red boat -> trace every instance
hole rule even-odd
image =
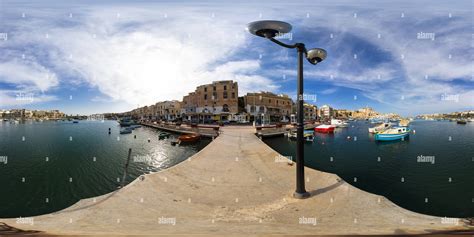
[[[182,135],[178,137],[179,143],[190,143],[198,141],[200,139],[200,135],[198,134],[184,134],[186,135]]]
[[[333,133],[335,128],[335,126],[333,125],[320,125],[314,128],[315,132],[326,133]]]

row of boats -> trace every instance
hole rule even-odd
[[[409,121],[407,120],[401,120],[398,124],[390,122],[384,122],[374,127],[372,127],[368,129],[369,133],[375,134],[375,140],[378,141],[391,141],[404,140],[408,138],[411,131],[408,127]]]
[[[407,139],[411,131],[408,127],[409,121],[407,120],[401,120],[398,124],[390,122],[384,122],[374,127],[367,128],[370,134],[375,134],[375,141],[390,141],[403,140]],[[344,128],[349,126],[349,123],[341,120],[333,119],[330,124],[324,124],[314,127],[314,129],[309,129],[305,128],[303,136],[306,142],[314,142],[314,133],[334,133],[336,128]],[[294,130],[290,130],[287,135],[289,139],[297,139],[297,132]]]
[[[315,132],[322,133],[334,133],[336,127],[337,128],[342,128],[349,127],[349,123],[345,121],[337,119],[332,119],[330,124],[325,124],[319,125],[313,128],[314,127],[305,127],[304,133],[303,136],[305,141],[308,142],[313,142],[314,140],[314,134]],[[289,139],[296,139],[297,137],[297,132],[294,130],[290,130],[287,135]]]
[[[142,126],[138,124],[137,123],[137,122],[127,118],[119,120],[118,121],[118,122],[122,128],[121,127],[120,134],[131,134],[134,129],[139,128]],[[186,134],[180,135],[177,139],[177,140],[171,142],[172,145],[181,144],[187,144],[194,143],[200,140],[201,138],[200,134],[194,133],[189,133],[191,134]],[[158,135],[158,139],[160,140],[167,139],[171,137],[171,134],[167,132],[161,131]]]

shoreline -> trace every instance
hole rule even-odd
[[[138,177],[123,188],[116,191],[93,198],[83,199],[71,206],[60,211],[35,217],[35,225],[31,226],[14,223],[16,218],[0,219],[0,221],[17,228],[33,228],[45,233],[58,234],[187,234],[191,233],[212,234],[221,233],[244,234],[256,233],[261,234],[352,234],[431,233],[441,231],[460,231],[473,230],[467,225],[462,223],[458,226],[441,224],[440,217],[428,216],[403,209],[383,197],[363,191],[343,181],[336,175],[305,168],[308,189],[313,195],[310,199],[296,200],[291,197],[294,184],[294,167],[274,160],[279,154],[256,137],[252,127],[224,127],[221,135],[203,149],[183,162],[164,170]],[[175,218],[176,226],[156,223],[159,217]],[[315,218],[317,227],[297,222],[302,217]],[[144,225],[150,227],[141,230]]]

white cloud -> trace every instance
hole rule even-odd
[[[98,5],[82,7],[79,14],[71,19],[53,19],[50,12],[44,9],[31,10],[35,18],[11,22],[17,29],[9,43],[13,46],[21,49],[28,45],[37,45],[48,58],[39,57],[25,66],[15,62],[6,61],[4,67],[17,69],[4,71],[0,75],[11,73],[3,82],[15,82],[18,87],[32,87],[36,90],[47,91],[61,84],[77,85],[82,83],[98,89],[102,94],[92,99],[100,103],[105,97],[118,102],[126,102],[128,107],[148,104],[167,99],[179,99],[199,85],[218,80],[238,80],[241,94],[251,91],[267,90],[277,92],[281,88],[269,78],[278,78],[272,75],[275,71],[288,75],[295,75],[293,60],[287,67],[273,69],[272,63],[281,65],[295,58],[288,58],[288,50],[283,50],[266,42],[259,45],[249,44],[250,35],[243,30],[247,22],[262,19],[282,19],[296,24],[292,42],[298,41],[302,35],[299,31],[316,32],[322,28],[334,33],[334,38],[314,33],[313,37],[326,38],[319,47],[341,50],[342,58],[336,58],[330,50],[328,60],[312,69],[305,69],[305,78],[316,80],[324,80],[335,86],[353,88],[361,91],[367,97],[383,103],[389,103],[402,110],[408,108],[413,111],[436,102],[442,93],[460,94],[464,98],[473,95],[468,89],[450,82],[456,78],[472,83],[472,60],[470,44],[471,34],[464,29],[470,25],[471,12],[460,5],[415,3],[379,5],[341,1],[326,3],[304,2],[304,9],[279,3],[270,8],[265,4],[254,3],[241,6],[231,4],[193,5],[172,4],[168,3],[118,6],[109,5],[105,8]],[[387,53],[391,59],[383,63],[363,64],[364,58],[348,61],[346,56],[352,57],[353,50],[374,48]],[[435,29],[436,39],[432,41],[416,40],[416,32],[425,32],[431,28]],[[437,8],[453,12],[454,17],[438,22],[439,14],[433,14]],[[43,60],[49,60],[53,77],[44,81],[35,79],[49,71],[42,64]],[[275,55],[262,58],[270,63],[269,70],[262,70],[261,62],[255,59],[259,53]],[[369,44],[361,47],[343,39],[349,34]],[[449,104],[453,109],[473,106],[472,100],[467,99],[453,105]],[[27,49],[33,55],[37,48]],[[65,78],[55,75],[76,75]],[[404,12],[405,18],[400,18],[400,12]],[[358,18],[352,17],[356,11]],[[423,79],[426,74],[430,80]],[[401,94],[405,99],[399,101]],[[282,10],[289,14],[282,15]]]
[[[9,60],[11,61],[0,62],[0,83],[4,83],[10,85],[11,89],[0,88],[0,106],[7,106],[24,105],[36,103],[40,103],[48,101],[55,100],[55,96],[43,94],[44,92],[57,86],[59,81],[56,75],[37,63],[25,60],[20,61],[18,60]]]

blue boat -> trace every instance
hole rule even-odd
[[[381,132],[376,134],[375,136],[375,140],[378,141],[387,141],[404,140],[408,138],[410,131],[410,129],[406,127],[394,127]]]
[[[120,130],[120,134],[128,134],[132,133],[132,129],[127,127],[127,128],[122,129]]]

